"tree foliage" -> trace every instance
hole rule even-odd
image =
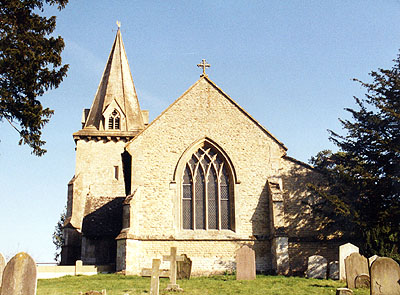
[[[61,260],[61,253],[62,247],[64,243],[64,238],[63,229],[66,216],[66,207],[62,213],[61,212],[60,218],[55,227],[55,229],[52,238],[54,246],[55,244],[56,249],[54,259],[59,263]]]
[[[67,73],[68,65],[62,65],[61,54],[64,47],[64,41],[60,36],[56,37],[48,36],[55,30],[57,17],[53,16],[48,18],[41,16],[35,12],[42,12],[45,4],[57,6],[61,10],[67,4],[69,0],[0,0],[0,120],[6,119],[20,134],[19,144],[23,143],[30,146],[34,155],[41,156],[47,151],[41,147],[46,143],[41,139],[42,129],[53,113],[51,109],[43,107],[38,98],[51,88],[57,88]],[[15,122],[19,127],[15,126]]]
[[[358,107],[357,109],[346,108],[352,116],[352,120],[340,120],[347,135],[341,135],[330,130],[330,138],[339,148],[339,152],[322,151],[315,157],[311,159],[312,164],[326,176],[329,189],[316,188],[319,193],[324,196],[331,206],[333,220],[341,219],[340,225],[347,225],[342,222],[346,219],[354,235],[364,242],[361,246],[364,252],[369,255],[376,254],[382,256],[387,256],[400,260],[400,166],[400,56],[398,56],[393,67],[387,70],[383,69],[370,72],[373,82],[367,83],[354,79],[366,89],[365,97],[361,98],[354,97]]]

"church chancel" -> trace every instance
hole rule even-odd
[[[335,239],[321,238],[321,225],[313,218],[311,200],[315,201],[306,184],[318,180],[320,176],[309,166],[288,156],[286,146],[258,122],[212,81],[206,73],[209,64],[204,60],[198,66],[203,70],[200,78],[153,121],[149,122],[148,111],[141,110],[123,43],[119,28],[91,107],[82,112],[82,129],[73,134],[76,145],[76,173],[68,185],[67,217],[64,230],[65,242],[62,251],[62,264],[74,264],[79,258],[85,264],[115,264],[117,271],[139,275],[144,268],[151,268],[153,258],[161,258],[174,246],[192,260],[192,275],[219,273],[235,270],[235,254],[240,247],[247,245],[255,251],[257,271],[284,274],[304,272],[307,257],[317,252],[334,260],[337,254],[332,250],[337,243]]]

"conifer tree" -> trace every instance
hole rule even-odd
[[[341,220],[340,225],[347,230],[352,228],[354,236],[362,241],[361,247],[367,255],[389,256],[399,261],[400,237],[400,54],[391,69],[382,69],[370,72],[373,82],[367,83],[354,79],[366,89],[365,97],[361,98],[354,97],[357,104],[357,109],[346,108],[352,116],[352,120],[340,120],[347,135],[341,135],[330,130],[330,138],[339,148],[338,152],[323,151],[311,159],[311,163],[325,175],[328,182],[329,189],[317,188],[318,192],[323,195],[333,209],[331,213],[335,220]],[[346,228],[345,219],[348,223]]]
[[[57,88],[67,73],[68,65],[62,65],[61,58],[61,53],[64,47],[64,41],[60,36],[56,37],[49,36],[56,28],[56,16],[46,18],[36,13],[44,11],[44,5],[56,5],[61,10],[67,4],[69,0],[0,0],[0,121],[8,121],[20,134],[19,144],[23,143],[30,146],[34,155],[41,156],[47,151],[41,147],[46,143],[41,139],[42,129],[53,113],[51,109],[43,107],[38,98],[51,88]]]

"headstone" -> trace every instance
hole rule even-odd
[[[354,292],[350,289],[346,288],[337,288],[336,291],[336,295],[352,295],[353,293]]]
[[[4,270],[1,291],[0,295],[36,295],[37,275],[37,269],[35,261],[27,253],[21,252],[13,257],[7,264]]]
[[[186,254],[183,254],[183,261],[178,261],[177,264],[177,279],[190,279],[191,274],[192,262],[190,258],[188,258]]]
[[[391,258],[383,257],[379,257],[372,263],[370,271],[371,277],[371,295],[400,295],[400,267],[398,263]]]
[[[369,273],[369,269],[368,262],[367,258],[362,255],[358,253],[353,253],[345,259],[346,280],[348,288],[353,289],[355,288],[355,280],[358,275],[365,274]]]
[[[370,288],[370,276],[367,274],[359,274],[355,279],[355,288]]]
[[[344,262],[346,258],[347,257],[354,252],[359,253],[359,248],[356,246],[350,243],[346,243],[346,244],[340,246],[339,249],[339,279],[342,280],[346,280],[345,264]]]
[[[254,280],[256,277],[255,255],[255,251],[247,246],[248,245],[245,245],[239,249],[236,254],[236,279],[239,280]]]
[[[339,262],[337,261],[330,261],[328,267],[329,275],[329,279],[336,280],[340,279],[339,278]]]
[[[171,247],[170,251],[170,255],[164,255],[163,257],[163,261],[170,261],[170,285],[169,283],[166,289],[169,291],[171,290],[176,291],[183,291],[176,282],[177,276],[177,261],[183,261],[183,256],[178,256],[176,255],[177,251],[177,247]]]
[[[379,256],[378,255],[374,255],[368,258],[369,266],[370,268],[372,264]]]
[[[323,256],[317,255],[313,255],[308,258],[308,265],[306,273],[307,278],[324,279],[326,279],[327,273],[327,261]]]
[[[161,260],[159,259],[153,259],[152,262],[152,273],[151,278],[150,295],[159,295],[159,279],[160,271],[159,266],[160,268]]]
[[[162,278],[169,278],[170,276],[170,270],[168,269],[159,269],[159,277]],[[152,268],[143,268],[141,272],[141,276],[146,277],[151,277],[152,275]],[[179,279],[178,276],[177,279]]]
[[[101,291],[95,291],[93,290],[85,292],[86,293],[80,292],[80,295],[106,295],[106,290],[104,289]]]
[[[5,259],[2,253],[0,253],[0,286],[1,288],[2,281],[2,277],[3,271],[5,267]]]

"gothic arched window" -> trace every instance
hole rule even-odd
[[[110,114],[108,124],[108,129],[120,129],[120,117],[119,113],[115,108],[114,111]]]
[[[205,144],[196,151],[185,165],[182,184],[182,219],[183,229],[201,230],[233,230],[233,197],[232,180],[230,168],[222,155],[214,147],[209,144]]]

